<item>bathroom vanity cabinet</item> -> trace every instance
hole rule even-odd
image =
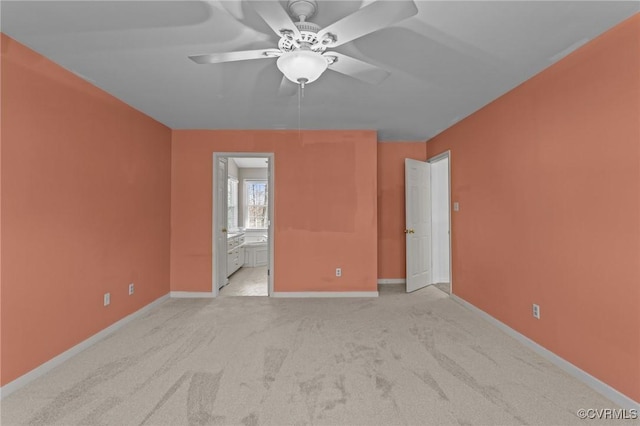
[[[243,246],[245,238],[243,234],[229,234],[227,241],[227,276],[231,275],[244,265],[245,258],[245,250]]]
[[[253,267],[266,266],[268,262],[268,249],[267,242],[256,242],[254,243],[250,242],[245,244],[244,266],[249,267]]]

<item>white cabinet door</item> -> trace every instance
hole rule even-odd
[[[267,265],[268,261],[268,251],[266,247],[264,249],[262,248],[256,250],[255,253],[256,258],[255,261],[255,266],[263,266]]]
[[[242,267],[245,263],[245,248],[243,247],[241,247],[237,250],[239,251],[238,256],[238,267]]]
[[[235,272],[235,260],[233,252],[229,252],[227,256],[227,276],[229,276]]]

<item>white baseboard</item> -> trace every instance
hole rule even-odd
[[[378,297],[378,291],[363,291],[359,292],[272,292],[271,297],[288,298],[339,298],[368,297]]]
[[[404,284],[406,283],[406,279],[402,278],[398,278],[396,279],[378,279],[377,283],[380,285],[393,284]]]
[[[640,403],[628,397],[607,384],[598,379],[562,358],[505,324],[468,302],[453,294],[450,297],[457,302],[480,316],[543,357],[558,367],[584,383],[613,402],[624,408],[640,410]]]
[[[172,298],[213,298],[215,297],[213,292],[200,292],[178,291],[171,291],[169,295]]]
[[[4,398],[27,384],[40,377],[74,356],[95,344],[133,320],[143,315],[169,298],[168,294],[159,298],[116,322],[81,342],[69,349],[14,380],[8,383],[0,388],[0,399]]]

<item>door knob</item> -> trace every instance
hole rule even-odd
[[[412,229],[405,229],[404,232],[406,234],[412,234],[416,232]]]
[[[221,232],[222,231],[224,233],[228,232],[227,231],[227,228],[222,228]]]

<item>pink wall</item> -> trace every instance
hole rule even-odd
[[[451,148],[452,201],[460,201],[460,212],[453,212],[453,285],[454,293],[633,399],[640,401],[640,33],[640,14],[629,19],[427,143],[429,157]],[[534,319],[531,314],[532,302],[541,305],[541,320]]]
[[[5,384],[171,290],[211,291],[212,152],[274,152],[276,157],[276,291],[375,291],[377,278],[404,278],[404,158],[426,159],[425,145],[413,143],[377,143],[374,131],[303,131],[300,139],[297,131],[172,131],[2,35],[2,121],[0,171],[2,202],[0,263],[2,375],[0,383]],[[640,129],[639,16],[632,18],[427,143],[429,157],[451,148],[453,200],[460,202],[461,210],[453,215],[454,292],[559,355],[635,399],[640,401],[640,310]],[[541,304],[542,320],[531,319],[530,309],[533,302]],[[112,306],[102,308],[102,294],[112,292]],[[126,296],[127,284],[136,282],[136,295]],[[343,278],[334,277],[337,266],[343,267]]]
[[[211,259],[212,187],[212,158],[214,152],[275,152],[275,292],[325,291],[377,291],[376,136],[375,131],[303,131],[300,137],[298,131],[219,131],[175,130],[172,139],[171,291],[211,291],[212,264]],[[335,267],[343,268],[343,277],[335,277]]]
[[[169,292],[170,162],[171,130],[2,34],[2,145],[1,186],[2,195],[1,274],[2,340],[1,381],[4,385],[161,296]],[[106,308],[102,305],[104,292],[111,292],[111,305]],[[129,282],[135,282],[135,295],[127,296]]]
[[[405,158],[409,158],[426,161],[426,148],[425,143],[405,142],[386,142],[378,144],[378,278],[385,279],[404,279],[406,274],[405,258],[406,240],[404,232],[405,226],[405,185],[404,166]]]

